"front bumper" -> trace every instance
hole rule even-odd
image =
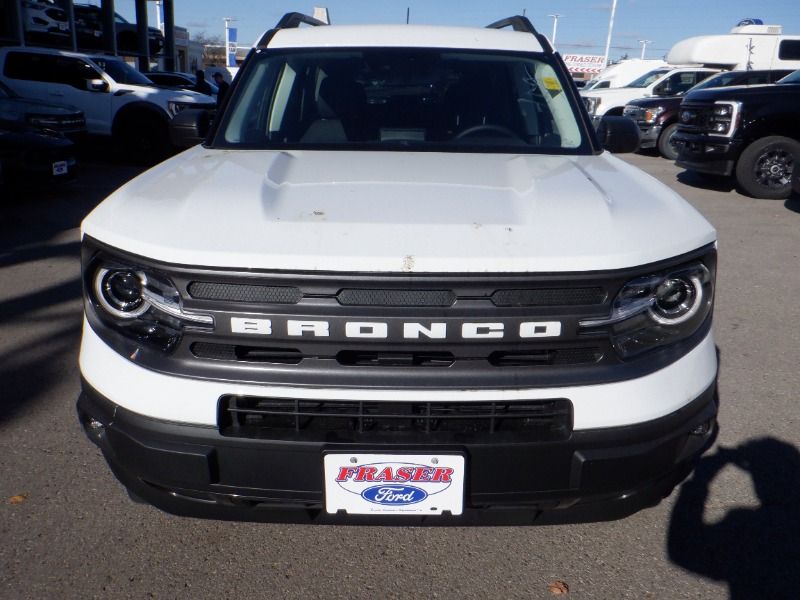
[[[567,440],[552,442],[495,443],[487,436],[486,441],[438,444],[429,440],[408,443],[338,443],[315,441],[258,439],[223,436],[217,427],[174,423],[142,416],[109,401],[84,381],[77,407],[79,417],[90,440],[99,446],[116,476],[133,495],[170,513],[195,517],[239,520],[369,524],[479,524],[504,522],[545,523],[617,519],[659,502],[689,472],[693,460],[709,446],[716,432],[717,399],[715,382],[688,404],[666,416],[635,425],[573,431]],[[324,509],[323,454],[330,451],[372,453],[462,453],[466,459],[465,513],[458,517],[371,517],[326,513]]]
[[[662,126],[657,124],[655,125],[650,125],[642,123],[637,123],[639,126],[641,134],[640,141],[640,149],[652,148],[656,146],[658,141],[659,136],[662,130]]]
[[[741,143],[736,140],[722,137],[683,133],[679,131],[673,136],[672,141],[679,153],[676,165],[685,169],[710,174],[728,176],[732,175],[741,150]]]

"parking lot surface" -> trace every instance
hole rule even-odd
[[[693,477],[658,506],[621,521],[559,526],[459,528],[343,527],[215,522],[175,517],[130,501],[78,424],[74,408],[79,389],[77,354],[80,333],[79,222],[104,196],[139,172],[140,168],[93,158],[86,162],[77,180],[60,188],[0,188],[0,598],[512,598],[550,598],[567,588],[569,598],[800,598],[800,427],[798,351],[800,347],[800,199],[769,201],[746,198],[721,181],[698,178],[655,156],[630,155],[623,157],[682,194],[719,229],[719,258],[715,332],[720,355],[720,433],[715,447],[702,459]]]

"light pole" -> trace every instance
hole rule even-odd
[[[608,65],[609,54],[615,16],[617,4],[617,0],[613,0],[612,5],[609,24],[607,40],[605,48],[604,59],[604,66]]]
[[[236,56],[238,36],[236,28],[231,28],[229,23],[236,21],[237,19],[229,17],[225,17],[223,20],[225,24],[225,66],[227,67],[236,66]]]
[[[547,15],[553,19],[553,28],[551,40],[552,45],[555,50],[556,44],[556,37],[557,31],[558,19],[565,15],[557,14],[551,14]]]
[[[645,54],[646,46],[652,42],[651,40],[641,39],[643,40],[638,40],[638,43],[642,44],[641,53],[641,57],[639,58],[643,59],[645,58]]]

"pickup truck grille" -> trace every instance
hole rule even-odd
[[[220,431],[225,436],[277,439],[299,436],[316,439],[341,441],[357,439],[377,441],[381,439],[396,440],[404,434],[417,436],[420,441],[435,435],[438,442],[446,435],[458,436],[462,441],[472,436],[505,435],[522,434],[527,441],[554,441],[567,439],[572,432],[572,404],[567,399],[525,400],[478,402],[390,402],[343,400],[317,400],[238,396],[220,397],[218,419]]]
[[[696,133],[707,132],[711,130],[711,124],[713,116],[713,105],[704,103],[687,103],[685,102],[681,104],[678,114],[679,131],[691,133]]]

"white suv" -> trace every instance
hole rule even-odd
[[[45,101],[75,106],[84,112],[89,134],[114,135],[123,147],[132,154],[146,157],[150,155],[162,153],[168,145],[168,122],[179,111],[188,107],[211,108],[215,104],[211,97],[194,92],[161,89],[121,59],[104,55],[95,56],[50,49],[14,47],[0,48],[0,80],[21,95]]]
[[[240,519],[308,518],[319,522],[470,522],[499,508],[517,508],[527,520],[619,516],[659,501],[685,474],[716,432],[716,353],[711,329],[716,251],[716,232],[701,215],[670,189],[604,150],[603,145],[630,152],[638,145],[638,127],[625,117],[608,117],[596,136],[561,58],[523,16],[506,19],[483,29],[412,26],[330,26],[290,13],[252,49],[205,141],[136,178],[99,205],[81,225],[85,312],[80,364],[84,384],[77,408],[85,429],[131,494],[174,513]],[[176,137],[197,138],[207,121],[200,111],[185,110],[172,121]]]
[[[720,72],[720,69],[700,67],[673,67],[668,65],[650,71],[623,87],[603,89],[595,89],[580,91],[589,114],[597,121],[604,115],[623,115],[624,107],[631,101],[639,98],[655,96],[674,96],[683,94],[695,85],[713,74]]]

